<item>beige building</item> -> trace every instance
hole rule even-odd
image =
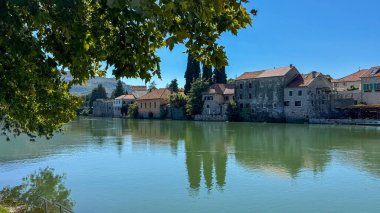
[[[366,104],[380,104],[380,67],[373,67],[369,69],[366,75],[361,77],[362,93],[363,102]]]
[[[239,105],[241,110],[244,110],[250,114],[249,120],[258,121],[270,121],[281,122],[285,121],[284,104],[284,88],[300,74],[297,68],[292,65],[291,66],[252,72],[247,72],[238,77],[235,82],[235,95],[236,100]]]
[[[361,78],[362,76],[366,76],[368,74],[368,70],[367,69],[363,69],[342,78],[333,80],[332,81],[334,88],[337,91],[346,91],[361,90]]]
[[[123,95],[118,97],[113,100],[113,113],[114,117],[121,117],[122,115],[122,107],[127,106],[132,103],[135,102],[136,99],[134,95]]]
[[[327,117],[330,112],[330,101],[329,94],[333,88],[332,83],[322,74],[318,72],[312,72],[308,74],[298,75],[295,79],[288,84],[284,90],[284,105],[286,120],[288,122],[305,122],[309,121],[309,118],[316,118]]]
[[[158,89],[156,90],[152,90],[152,91],[137,99],[139,116],[143,118],[160,118],[166,115],[167,111],[167,106],[169,102],[169,96],[171,95],[171,91],[167,89]]]
[[[235,86],[236,85],[230,84],[213,84],[208,90],[208,91],[202,94],[202,99],[203,97],[204,103],[202,113],[202,115],[225,115],[226,111],[226,107],[228,103],[230,100],[234,100]]]

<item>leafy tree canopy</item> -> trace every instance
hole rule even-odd
[[[75,117],[75,111],[80,105],[79,99],[70,95],[68,91],[71,85],[84,83],[90,78],[105,75],[105,70],[110,69],[116,78],[126,77],[139,78],[149,81],[154,74],[160,77],[160,59],[157,55],[157,50],[164,47],[171,49],[177,44],[183,44],[196,59],[207,65],[221,67],[227,64],[224,48],[216,42],[221,34],[228,31],[235,35],[239,30],[251,24],[251,17],[245,6],[248,0],[157,0],[72,0],[68,1],[28,0],[1,0],[0,5],[0,125],[4,133],[12,130],[15,134],[28,133],[51,136],[56,129]],[[64,80],[67,73],[70,77],[70,83]],[[255,16],[256,10],[250,11]]]
[[[175,93],[178,93],[179,91],[177,79],[173,79],[169,85],[168,84],[168,88],[171,92]]]
[[[105,88],[100,84],[99,83],[98,87],[93,89],[90,97],[89,106],[91,107],[93,106],[93,102],[97,100],[98,99],[107,99],[107,94]]]
[[[193,82],[193,83],[188,96],[188,100],[186,108],[188,114],[190,115],[194,115],[201,114],[203,106],[203,104],[202,93],[207,91],[208,87],[209,87],[209,83],[200,79],[198,79]]]
[[[152,81],[149,85],[148,87],[148,91],[151,92],[153,90],[157,89],[156,85],[157,86],[158,85],[154,82],[156,81]]]
[[[175,94],[171,94],[169,98],[169,102],[172,107],[179,108],[186,107],[187,101],[188,103],[188,97],[185,95],[178,93],[173,93]]]

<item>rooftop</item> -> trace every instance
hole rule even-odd
[[[128,95],[123,95],[116,98],[114,99],[119,100],[135,100],[136,99],[134,95],[132,95],[126,94]]]
[[[144,95],[140,98],[137,100],[147,100],[164,99],[168,99],[171,93],[171,91],[165,88],[161,88],[161,89],[152,90],[152,91]]]
[[[235,90],[235,86],[232,84],[213,84],[208,90],[207,94],[220,94],[229,95],[233,95]]]
[[[334,80],[333,82],[350,82],[361,81],[361,78],[364,77],[372,77],[377,76],[375,77],[380,77],[380,66],[376,66],[369,69],[363,69],[349,75],[339,79]]]
[[[298,87],[305,87],[309,86],[312,81],[316,78],[313,77],[313,73],[315,73],[315,75],[316,77],[320,75],[321,73],[319,72],[313,72],[306,74],[302,74],[298,75],[295,79],[288,84],[287,87],[293,88]]]
[[[291,66],[276,68],[263,70],[259,71],[251,72],[246,72],[244,73],[235,80],[242,80],[256,78],[276,77],[286,76],[285,75],[291,70],[296,67],[291,65]]]

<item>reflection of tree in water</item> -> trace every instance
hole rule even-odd
[[[224,187],[226,174],[227,156],[225,136],[226,132],[224,123],[192,123],[187,126],[185,137],[186,165],[187,165],[188,177],[190,188],[197,191],[200,187],[202,169],[203,167],[203,175],[207,189],[211,190],[213,186],[213,177],[215,172],[216,185],[221,189]]]
[[[24,206],[25,212],[44,212],[45,203],[42,197],[55,203],[58,203],[69,209],[73,209],[74,203],[70,197],[70,190],[65,187],[64,183],[65,175],[58,175],[54,174],[54,169],[46,168],[41,170],[24,178],[22,184],[18,186],[12,187],[7,187],[0,191],[0,201],[3,205],[16,206]],[[52,205],[48,205],[48,212],[54,213],[59,211],[58,207]]]

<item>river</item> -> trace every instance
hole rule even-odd
[[[51,140],[37,139],[34,143],[22,136],[7,142],[4,137],[0,137],[0,188],[20,184],[23,178],[41,169],[52,168],[56,174],[65,174],[64,185],[69,191],[69,197],[74,203],[74,212],[179,212],[183,213],[192,212],[380,212],[380,127],[290,124],[238,123],[218,123],[179,121],[163,121],[87,118],[80,118],[64,126],[64,134],[58,134]]]

